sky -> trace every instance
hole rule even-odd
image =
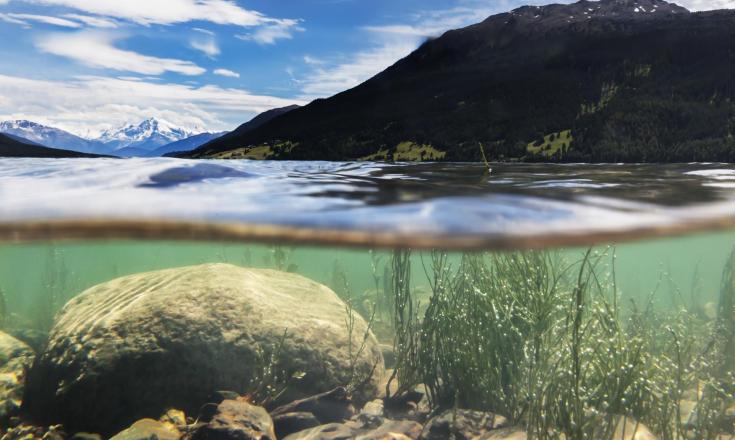
[[[525,4],[541,5],[545,0],[0,0],[0,120],[26,119],[92,138],[104,130],[156,117],[192,131],[229,131],[262,111],[292,104],[303,104],[354,87],[410,53],[428,38]],[[735,0],[683,0],[678,3],[694,11],[735,7]]]

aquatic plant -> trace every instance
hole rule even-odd
[[[730,371],[735,371],[735,339],[735,249],[728,258],[724,268],[721,288],[718,315],[718,320],[727,340],[724,351],[724,355],[729,364],[723,367]]]
[[[393,381],[397,381],[397,395],[412,388],[420,382],[420,363],[419,359],[420,335],[420,328],[417,312],[418,308],[414,304],[411,291],[411,250],[394,250],[391,261],[392,272],[390,277],[392,286],[390,291],[394,294],[393,303],[394,350],[396,355],[396,366],[386,384],[386,396],[391,397],[390,389]]]
[[[35,328],[45,333],[49,331],[53,324],[54,317],[57,311],[66,303],[73,288],[70,277],[71,273],[68,268],[63,254],[54,245],[48,247],[44,264],[43,283],[43,290],[35,308],[35,314],[33,318]]]
[[[606,252],[588,250],[579,261],[568,263],[557,254],[537,251],[486,254],[465,253],[454,270],[446,253],[434,252],[427,272],[433,293],[424,317],[416,316],[410,285],[409,251],[393,255],[397,367],[393,379],[398,379],[399,391],[424,383],[434,408],[460,407],[487,410],[503,415],[525,427],[531,438],[616,439],[624,422],[630,431],[645,425],[663,439],[711,439],[721,431],[722,419],[735,381],[716,372],[727,355],[720,326],[708,324],[682,306],[662,313],[654,310],[654,291],[642,308],[633,301],[625,310],[620,303],[615,272],[613,248]],[[685,395],[695,394],[696,417],[687,422],[682,405]]]
[[[8,313],[7,308],[7,298],[4,289],[0,285],[0,329],[4,329],[6,325]]]
[[[376,310],[375,306],[368,319],[366,327],[362,335],[356,335],[356,311],[353,309],[351,301],[345,301],[345,308],[346,315],[345,319],[348,335],[348,343],[349,371],[346,389],[352,394],[360,395],[373,376],[378,364],[372,365],[371,370],[358,369],[359,360],[366,349],[373,329]],[[359,344],[355,345],[355,339],[359,337]]]
[[[282,271],[295,272],[297,268],[295,264],[291,263],[291,258],[295,248],[290,247],[286,247],[281,245],[275,245],[270,247],[270,251],[272,256],[272,260],[276,269]]]
[[[283,368],[283,348],[288,335],[286,331],[275,346],[256,346],[256,355],[253,364],[248,367],[253,373],[249,379],[246,388],[245,396],[249,402],[262,406],[268,406],[278,400],[294,382],[305,378],[305,373],[300,371],[290,372]]]

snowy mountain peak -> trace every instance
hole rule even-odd
[[[687,9],[664,0],[581,0],[575,3],[567,4],[552,4],[544,6],[522,6],[512,11],[508,14],[515,18],[524,20],[535,26],[545,26],[550,27],[594,19],[635,20],[645,20],[665,18],[677,15],[684,15],[690,13]]]
[[[20,138],[43,146],[73,150],[88,153],[102,153],[98,150],[98,146],[95,142],[80,137],[60,129],[50,127],[27,120],[13,120],[9,121],[0,122],[0,132]]]
[[[143,150],[152,150],[161,146],[190,137],[194,134],[182,128],[177,127],[166,121],[153,118],[149,118],[137,124],[130,124],[120,128],[107,130],[102,133],[98,140],[108,145],[114,150],[118,150],[124,148],[131,148]]]
[[[34,122],[26,120],[14,120],[12,121],[6,121],[0,122],[0,131],[3,131],[15,129],[26,129],[43,128],[43,126]]]

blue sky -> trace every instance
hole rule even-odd
[[[91,136],[108,128],[154,116],[191,130],[228,130],[267,109],[329,96],[358,84],[414,50],[425,39],[451,29],[475,23],[490,15],[526,4],[544,4],[545,0],[87,0],[0,0],[0,120],[27,119]],[[728,6],[735,0],[686,0],[680,3],[692,9],[711,9]]]

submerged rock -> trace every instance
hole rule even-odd
[[[140,418],[158,416],[172,406],[194,415],[216,390],[231,390],[244,395],[262,371],[265,353],[277,351],[278,369],[289,373],[304,372],[303,379],[292,382],[282,398],[286,401],[323,392],[358,378],[364,383],[361,398],[368,399],[375,395],[384,370],[381,352],[374,337],[368,335],[364,351],[350,356],[349,347],[359,347],[368,328],[364,320],[356,315],[352,344],[348,343],[346,305],[327,287],[298,275],[271,270],[247,269],[226,264],[210,264],[127,276],[93,287],[70,301],[58,315],[45,352],[40,356],[30,373],[23,406],[37,419],[59,421],[71,429],[109,434]]]
[[[179,431],[164,423],[153,419],[141,419],[134,423],[133,425],[112,437],[110,440],[149,440],[153,439],[158,440],[177,440],[182,436]]]
[[[34,357],[34,352],[27,344],[3,332],[0,332],[0,421],[4,420],[15,413],[20,407],[24,386],[26,369],[32,364]]]
[[[335,422],[340,422],[350,418],[355,414],[355,409],[349,396],[347,390],[343,387],[339,387],[333,390],[303,399],[295,401],[283,406],[277,408],[271,411],[271,415],[274,416],[296,412],[308,412],[314,415],[320,423],[325,424]]]
[[[502,416],[487,412],[459,409],[455,410],[449,410],[431,419],[425,426],[421,435],[421,440],[441,440],[451,438],[459,440],[469,440],[482,436],[495,429],[506,427],[508,424],[507,420]]]
[[[477,438],[477,440],[527,440],[529,437],[527,432],[520,428],[514,427],[507,428],[502,428],[493,430]]]
[[[306,430],[320,425],[319,421],[311,412],[291,412],[278,415],[272,417],[277,438],[283,438],[291,434]]]
[[[386,440],[390,439],[401,440],[410,439],[415,440],[419,438],[422,432],[423,426],[417,422],[409,421],[396,421],[388,420],[376,429],[363,434],[358,435],[355,439],[362,440]]]
[[[388,420],[377,427],[371,428],[363,426],[358,422],[354,421],[350,421],[345,423],[332,423],[323,425],[302,431],[287,436],[282,440],[392,440],[407,440],[405,439],[417,440],[422,432],[422,425],[416,422],[410,421],[400,421]]]
[[[329,423],[331,424],[322,425],[286,436],[281,440],[348,440],[355,439],[359,427],[351,423],[342,424],[338,423]]]
[[[265,409],[241,400],[226,400],[218,405],[217,412],[210,422],[196,429],[191,436],[191,440],[276,440],[273,421]]]
[[[66,433],[61,425],[56,425],[45,427],[24,424],[20,424],[10,428],[8,428],[0,438],[3,440],[63,440],[67,439]]]

